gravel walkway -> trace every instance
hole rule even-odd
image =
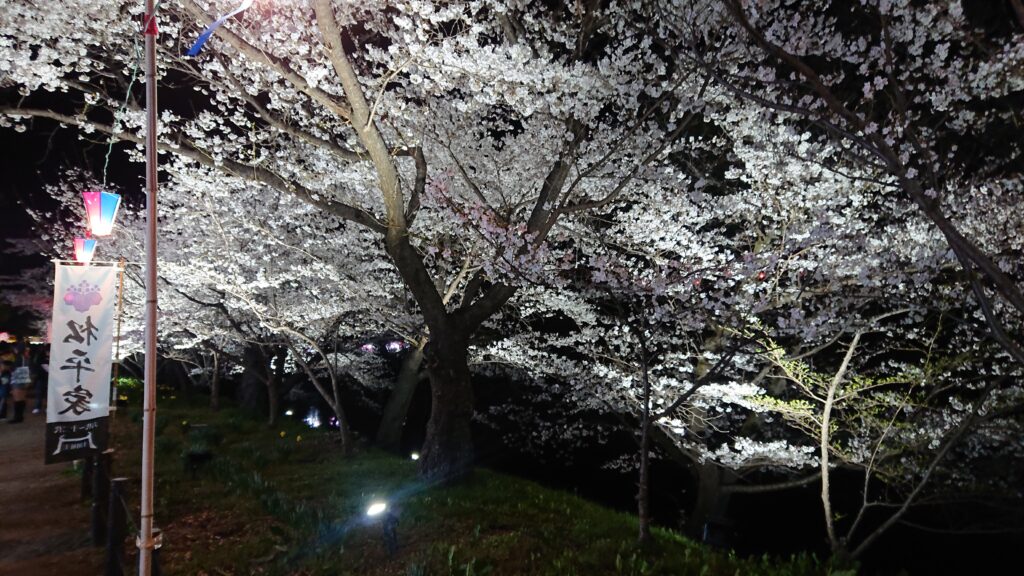
[[[0,422],[0,576],[94,576],[102,574],[103,549],[92,547],[89,534],[90,510],[89,503],[80,501],[80,477],[72,471],[70,463],[43,465],[45,414],[31,414],[31,399],[24,422],[16,425]]]

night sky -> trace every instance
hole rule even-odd
[[[46,176],[54,176],[55,165],[59,165],[58,154],[55,150],[46,150],[50,135],[32,131],[19,133],[6,129],[0,131],[3,153],[0,157],[0,169],[4,175],[0,189],[3,208],[0,212],[0,228],[4,239],[32,237],[36,234],[24,208],[27,203],[31,205],[44,205],[43,188]],[[7,275],[17,273],[21,267],[32,263],[5,253],[2,258],[0,274]]]
[[[58,183],[67,169],[78,169],[98,180],[102,179],[104,159],[108,145],[94,136],[84,140],[75,130],[44,119],[34,119],[23,133],[8,128],[0,129],[0,141],[3,153],[0,157],[0,168],[4,177],[0,180],[0,244],[0,278],[6,278],[2,285],[9,285],[15,278],[29,270],[46,270],[41,278],[53,278],[50,256],[42,254],[21,256],[10,253],[12,246],[5,240],[34,239],[42,252],[49,247],[39,239],[39,230],[26,211],[26,206],[44,211],[53,211],[60,207],[46,192],[46,186]],[[136,189],[141,202],[143,196],[143,167],[128,161],[123,144],[115,144],[108,169],[108,182],[129,194]],[[4,299],[0,293],[0,331],[33,334],[37,331],[31,315],[3,303]],[[16,91],[0,89],[0,103],[42,107],[66,107],[69,103],[65,101],[55,102],[55,97],[24,101]],[[43,281],[31,291],[33,296],[48,300],[53,292],[50,281]]]
[[[20,133],[10,129],[0,129],[0,140],[3,152],[0,168],[4,176],[0,185],[0,197],[3,207],[0,211],[0,231],[3,239],[26,238],[38,238],[38,232],[25,210],[26,206],[49,210],[58,207],[45,191],[45,185],[58,183],[65,170],[76,168],[84,171],[98,180],[102,178],[103,164],[108,145],[95,136],[84,140],[75,130],[44,119],[34,119],[29,125],[29,129]],[[123,144],[115,144],[108,169],[108,182],[124,188],[141,187],[142,168],[127,161]],[[24,268],[46,265],[47,257],[23,258],[4,253],[0,262],[0,275],[16,274]],[[21,97],[11,90],[0,91],[0,102],[14,103]],[[35,101],[34,106],[50,104]]]

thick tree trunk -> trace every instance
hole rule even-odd
[[[265,396],[266,392],[265,379],[267,375],[265,361],[257,345],[250,345],[245,348],[243,359],[244,363],[241,382],[237,392],[237,401],[241,407],[257,415],[262,414],[265,406]]]
[[[212,363],[213,361],[210,389],[210,407],[212,411],[217,412],[220,408],[220,404],[219,400],[220,394],[219,363],[219,355],[215,350],[212,355]]]
[[[195,384],[195,380],[185,363],[177,360],[173,364],[175,372],[179,375],[177,377],[179,392],[181,396],[186,402],[190,401]]]
[[[268,413],[267,420],[267,425],[273,428],[276,424],[279,405],[277,395],[276,376],[270,376],[267,382]]]
[[[650,514],[649,477],[649,449],[650,437],[649,404],[645,409],[645,415],[642,427],[638,495],[637,493],[639,527],[638,542],[642,544],[650,540],[650,528],[651,518]]]
[[[339,434],[342,446],[342,451],[343,455],[350,455],[354,450],[353,440],[351,430],[343,408],[339,401],[330,405],[333,411],[339,427]]]
[[[693,510],[688,516],[686,526],[687,535],[696,540],[703,540],[706,526],[713,515],[720,497],[721,473],[718,466],[710,462],[700,464],[695,464],[696,472],[697,495]]]
[[[421,473],[431,480],[446,482],[463,476],[469,472],[473,458],[470,424],[473,412],[473,396],[468,365],[468,340],[463,334],[451,333],[432,333],[430,342],[426,348],[425,353],[432,394],[432,407],[421,462]]]
[[[642,544],[647,543],[651,539],[650,528],[651,519],[650,514],[649,475],[649,454],[651,419],[650,406],[650,386],[648,370],[648,356],[646,347],[641,338],[642,351],[643,409],[641,427],[640,458],[639,483],[637,496],[639,525],[638,542]]]
[[[721,490],[723,483],[723,469],[709,460],[702,462],[694,462],[697,495],[693,510],[687,518],[686,531],[691,538],[702,540],[711,535],[709,523],[727,507]],[[704,435],[707,425],[705,412],[696,406],[691,411],[692,419],[690,423],[692,430],[696,433]],[[716,326],[714,332],[704,343],[704,351],[720,352],[723,341],[723,330],[721,326]],[[702,354],[694,371],[695,381],[699,381],[709,373],[713,367]]]
[[[420,369],[424,356],[424,347],[426,343],[425,338],[405,356],[393,389],[388,398],[376,436],[376,444],[385,450],[396,451],[400,449],[402,433],[406,417],[420,379]]]
[[[275,426],[278,418],[279,406],[279,383],[283,380],[285,363],[287,356],[287,348],[281,347],[276,349],[272,349],[272,355],[266,357],[266,382],[268,401],[268,409],[269,413],[267,423],[271,427]],[[270,362],[273,361],[273,367]]]
[[[718,545],[726,545],[728,526],[727,514],[731,493],[726,487],[734,483],[736,478],[734,473],[709,461],[695,465],[698,486],[696,502],[686,524],[687,535],[695,539]]]

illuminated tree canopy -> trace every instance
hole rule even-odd
[[[422,471],[439,479],[459,476],[471,465],[474,372],[528,374],[539,392],[572,409],[641,414],[639,341],[650,373],[654,426],[694,461],[743,470],[828,471],[830,458],[910,489],[932,476],[920,449],[898,471],[873,456],[882,445],[933,446],[953,439],[980,458],[1014,451],[1002,429],[1020,430],[1024,247],[1024,178],[1020,132],[1024,79],[1024,21],[993,23],[961,4],[874,0],[857,3],[718,0],[620,2],[259,0],[219,29],[196,58],[184,55],[199,31],[237,2],[172,0],[159,4],[162,346],[185,350],[254,340],[283,347],[308,373],[329,366],[320,393],[341,409],[335,375],[343,370],[380,378],[362,359],[319,349],[327,340],[393,332],[423,351],[433,397]],[[138,64],[140,2],[68,0],[57,9],[39,2],[0,1],[2,86],[25,97],[0,106],[4,126],[19,131],[57,122],[141,160],[143,125]],[[137,258],[143,215],[127,214],[120,237],[100,250]],[[545,425],[532,430],[549,440],[588,442],[594,433]],[[841,433],[820,435],[821,410],[833,411]],[[825,408],[822,374],[839,375]],[[69,236],[55,233],[50,249],[66,254]],[[55,197],[73,195],[73,186],[55,186]],[[843,350],[865,351],[843,364]]]

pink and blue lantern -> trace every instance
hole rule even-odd
[[[80,263],[89,263],[92,259],[94,254],[97,241],[91,238],[75,238],[74,240],[75,260]]]
[[[89,230],[95,236],[106,236],[111,233],[116,215],[122,199],[118,194],[101,191],[87,191],[82,193],[85,204]]]

